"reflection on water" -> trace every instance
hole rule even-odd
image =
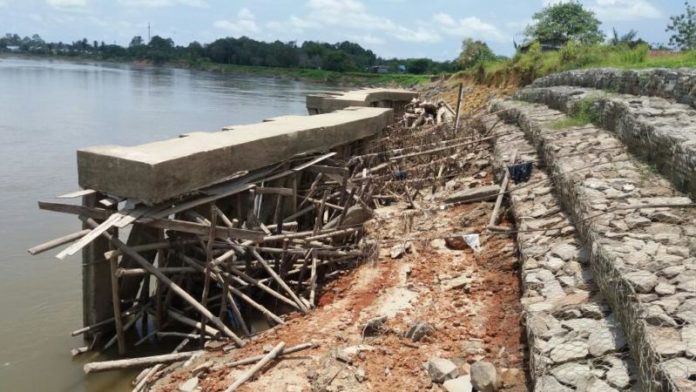
[[[306,94],[331,89],[325,86],[257,76],[220,74],[114,64],[75,63],[59,61],[0,58],[0,250],[0,381],[0,391],[81,391],[130,390],[128,373],[104,373],[84,377],[80,368],[85,361],[96,359],[88,355],[71,360],[70,349],[84,344],[80,338],[71,338],[69,332],[81,326],[81,288],[79,255],[63,261],[55,259],[52,252],[32,257],[25,250],[41,242],[77,230],[78,224],[74,217],[38,211],[35,202],[77,189],[75,149],[100,144],[117,144],[132,145],[176,136],[184,132],[217,130],[227,125],[257,122],[270,117],[287,114],[305,114],[304,99]]]

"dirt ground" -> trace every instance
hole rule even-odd
[[[161,379],[153,389],[157,391],[177,391],[180,385],[195,376],[201,391],[223,391],[251,366],[229,367],[229,362],[263,353],[280,342],[285,342],[287,347],[312,341],[316,347],[274,360],[238,391],[402,391],[443,390],[441,385],[433,383],[424,366],[431,357],[448,358],[458,366],[460,374],[468,374],[471,363],[484,359],[495,365],[502,380],[502,391],[527,391],[527,383],[524,332],[521,323],[520,282],[514,238],[508,235],[486,234],[485,228],[493,208],[492,203],[479,202],[444,208],[442,201],[448,193],[472,186],[493,184],[492,168],[476,168],[479,180],[465,175],[449,182],[446,187],[418,202],[421,209],[411,209],[407,203],[399,203],[377,209],[375,219],[368,224],[369,237],[378,241],[380,249],[379,255],[323,287],[316,310],[306,315],[290,314],[286,323],[255,336],[245,347],[225,353],[221,347],[175,368]],[[483,102],[495,92],[481,87],[464,105],[473,112],[480,109]],[[476,253],[463,242],[461,233],[480,233],[481,250]],[[405,336],[410,328],[420,322],[426,323],[426,335],[417,341]],[[387,318],[376,332],[366,331],[366,323],[380,317]],[[403,246],[409,250],[397,259],[389,253],[396,246]],[[431,87],[432,95],[451,92],[450,86]]]

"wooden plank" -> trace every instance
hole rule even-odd
[[[150,217],[158,219],[166,218],[167,216],[175,214],[226,197],[249,190],[255,188],[254,184],[243,183],[228,187],[219,189],[218,193],[214,193],[208,196],[193,199],[155,213],[145,215],[145,217]]]
[[[85,190],[81,190],[57,196],[57,198],[61,199],[65,199],[76,198],[91,195],[95,193],[96,193],[96,191],[91,189],[83,189]]]
[[[209,232],[209,226],[204,224],[192,222],[173,219],[161,219],[141,218],[138,222],[148,226],[168,230],[184,232],[203,236],[207,236]],[[265,236],[263,232],[241,229],[229,228],[222,226],[216,226],[214,235],[218,238],[225,239],[231,237],[257,242],[263,240]]]
[[[103,233],[110,229],[122,216],[121,214],[115,213],[96,227],[89,233],[59,253],[56,258],[63,260],[68,256],[73,255],[100,236]]]
[[[56,212],[79,215],[98,220],[107,220],[114,212],[105,209],[88,207],[77,205],[47,202],[38,201],[39,209]]]
[[[325,160],[334,156],[338,153],[334,152],[331,152],[331,153],[326,154],[317,158],[306,163],[290,169],[291,170],[297,172],[301,171],[307,168]]]
[[[257,187],[253,190],[257,193],[262,194],[274,194],[284,196],[292,196],[293,194],[293,189],[289,188],[273,187]]]

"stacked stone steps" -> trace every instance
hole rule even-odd
[[[509,186],[512,211],[519,230],[517,241],[521,262],[524,313],[529,351],[530,372],[534,392],[563,392],[593,390],[612,391],[638,391],[634,364],[630,357],[625,338],[611,310],[594,283],[587,252],[582,245],[568,216],[563,212],[548,176],[543,170],[535,170],[528,183],[513,184]],[[498,121],[495,116],[490,116],[484,121],[495,130],[494,162],[502,174],[515,150],[520,159],[536,161],[537,157],[533,147],[525,139],[524,133],[515,125],[505,124],[494,126]],[[540,184],[533,188],[526,184]]]
[[[497,101],[491,109],[504,119],[519,126],[545,163],[565,210],[575,225],[579,237],[588,249],[593,278],[622,328],[637,369],[640,391],[696,391],[696,257],[696,210],[689,208],[651,208],[635,209],[636,205],[672,204],[687,205],[693,201],[680,192],[667,180],[630,154],[622,142],[614,133],[591,125],[562,129],[555,126],[567,118],[564,114],[547,106],[517,101]]]
[[[634,155],[655,166],[658,172],[669,178],[678,189],[696,196],[696,110],[688,105],[676,103],[664,98],[613,93],[592,88],[567,86],[550,86],[552,87],[528,88],[522,89],[515,95],[515,99],[543,104],[570,115],[585,111],[584,115],[592,120],[594,124],[614,132]]]
[[[530,87],[573,86],[584,87],[638,96],[662,97],[680,103],[696,107],[696,70],[691,68],[673,69],[643,69],[639,70],[606,68],[594,68],[596,69],[573,70],[553,74],[537,79]]]

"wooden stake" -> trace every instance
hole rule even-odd
[[[230,392],[234,391],[245,382],[250,379],[261,369],[272,360],[278,356],[285,346],[285,342],[281,342],[277,345],[267,354],[250,369],[244,374],[225,390],[225,392]]]
[[[311,306],[315,308],[315,295],[317,279],[317,259],[314,255],[313,250],[311,254],[312,258],[312,265],[310,279],[310,292],[309,301]]]
[[[458,131],[460,119],[460,114],[461,104],[463,92],[463,83],[459,83],[458,97],[456,107],[455,119],[454,130],[455,135]]]
[[[119,289],[119,280],[117,275],[118,265],[118,261],[117,257],[109,258],[111,274],[111,285],[113,309],[115,322],[116,333],[118,345],[118,350],[120,355],[124,355],[126,351],[124,331],[121,317],[121,313]],[[114,245],[110,243],[110,248]]]
[[[501,184],[500,190],[496,200],[495,206],[489,221],[488,227],[496,226],[498,214],[505,194],[508,186],[510,175],[509,169],[506,166],[505,170],[505,174],[503,180]],[[512,165],[516,160],[517,154],[517,150],[513,150],[510,161]]]

